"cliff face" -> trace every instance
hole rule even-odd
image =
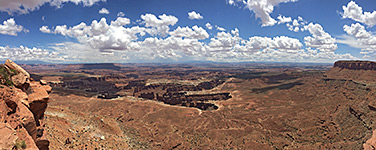
[[[337,61],[336,63],[335,61],[333,68],[329,70],[326,74],[328,78],[337,79],[343,79],[350,80],[359,81],[367,83],[376,83],[376,62],[368,61]]]
[[[0,149],[48,149],[49,145],[49,142],[46,138],[47,134],[44,128],[44,111],[46,110],[49,97],[49,92],[51,92],[51,87],[49,86],[33,80],[25,70],[10,60],[6,60],[5,64],[0,65]]]
[[[376,62],[368,61],[337,61],[336,63],[335,61],[334,67],[340,68],[342,69],[359,70],[376,70]]]

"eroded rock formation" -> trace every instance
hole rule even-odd
[[[33,81],[28,72],[10,60],[7,60],[4,65],[0,65],[0,136],[0,149],[40,149],[44,150],[49,149],[49,142],[46,137],[47,136],[46,131],[44,128],[44,111],[46,110],[49,97],[49,92],[51,92],[51,87],[47,85],[43,85],[37,81]]]
[[[342,69],[359,70],[376,70],[376,62],[368,61],[337,61],[336,63],[335,61],[334,67],[342,68]]]
[[[376,83],[376,62],[368,61],[336,61],[332,69],[326,73],[326,74],[328,78],[343,79],[349,80],[360,81],[370,83]]]

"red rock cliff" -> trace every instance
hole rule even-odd
[[[359,70],[376,70],[376,62],[370,61],[337,61],[336,63],[335,61],[334,67],[342,68],[342,69]]]
[[[0,65],[0,149],[40,149],[44,150],[49,149],[49,142],[46,138],[46,131],[44,128],[44,111],[46,110],[49,97],[49,92],[51,92],[51,87],[32,80],[29,74],[22,68],[10,60],[6,60],[5,64]]]

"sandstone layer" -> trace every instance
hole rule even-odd
[[[51,87],[47,85],[41,85],[38,81],[33,81],[28,72],[18,65],[10,60],[7,60],[4,65],[0,65],[0,138],[0,149],[40,149],[44,150],[49,149],[49,142],[46,137],[47,136],[46,131],[44,128],[45,125],[44,120],[44,111],[46,110],[49,97],[49,92],[51,92]]]
[[[358,81],[360,81],[364,83],[376,83],[376,62],[368,61],[336,61],[334,65],[332,69],[331,69],[326,73],[327,77],[331,78],[342,79]]]
[[[337,61],[336,63],[335,61],[334,67],[342,68],[342,69],[359,70],[376,70],[376,62],[368,61]]]

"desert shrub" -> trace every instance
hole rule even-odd
[[[15,144],[15,148],[18,149],[26,149],[27,145],[26,146],[25,140],[19,141],[21,140],[17,140]]]
[[[13,69],[8,69],[11,71],[9,71],[4,67],[0,67],[0,84],[2,84],[8,86],[13,86],[13,81],[12,83],[11,78],[12,76],[17,74],[17,71]]]

